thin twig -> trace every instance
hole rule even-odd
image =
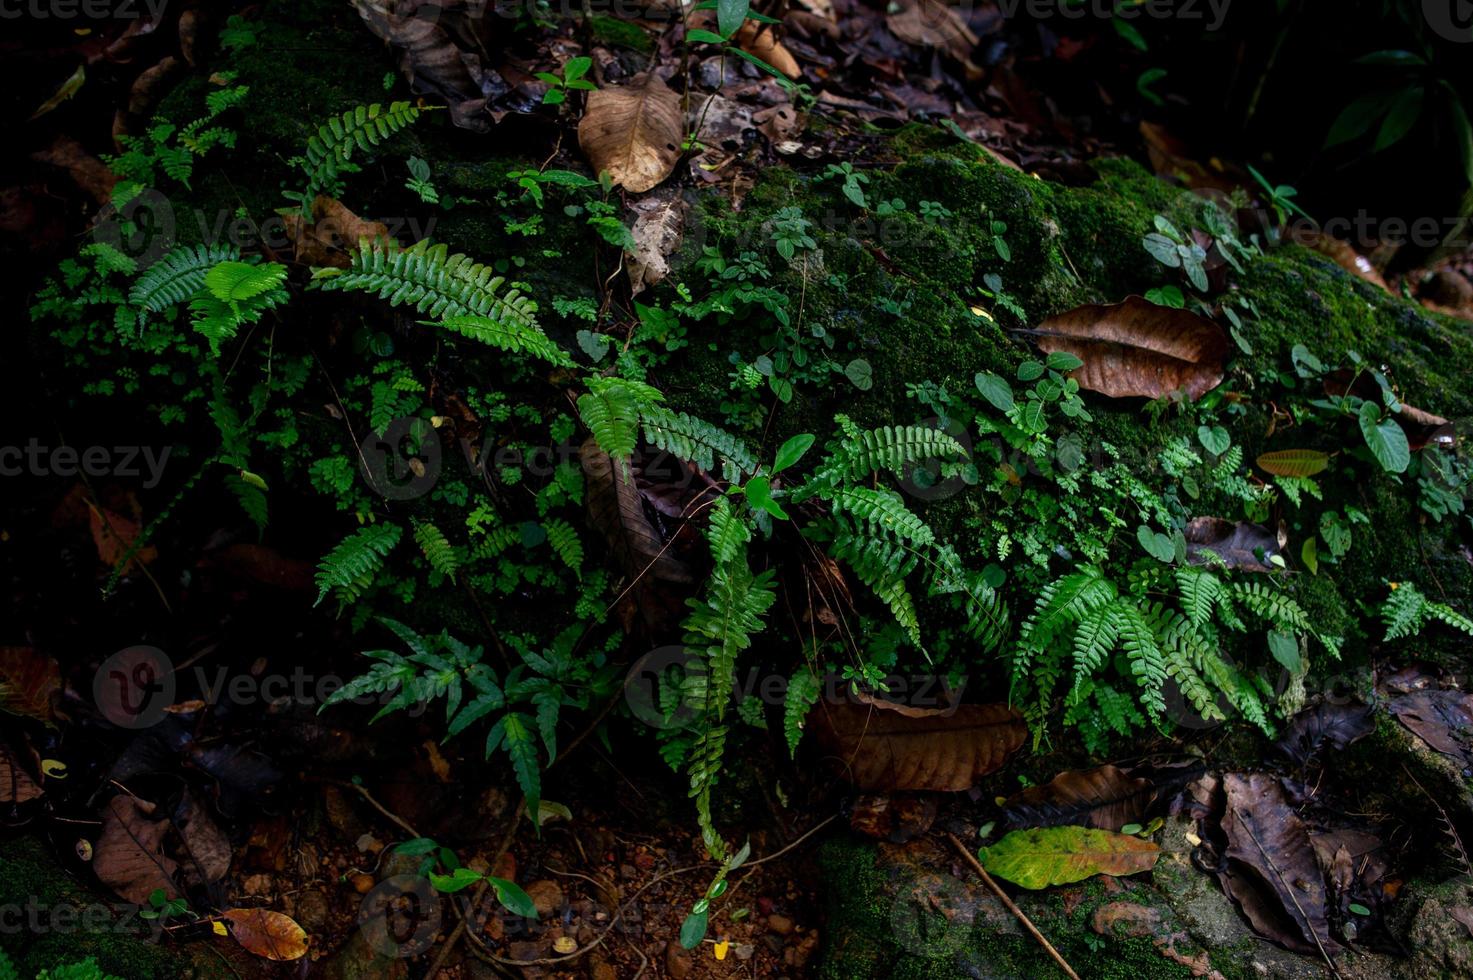
[[[1027,930],[1071,980],[1080,980],[1078,975],[1049,941],[1040,932],[1022,910],[1018,908],[988,873],[977,859],[954,834],[946,831],[946,836],[957,850],[1010,912],[1015,915]]]

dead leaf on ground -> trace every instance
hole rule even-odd
[[[1389,292],[1389,288],[1379,272],[1366,257],[1357,252],[1350,244],[1334,237],[1315,230],[1308,230],[1294,235],[1294,240],[1300,244],[1329,258],[1342,268],[1359,278]]]
[[[77,186],[86,193],[99,205],[106,205],[111,202],[113,189],[118,178],[104,163],[85,149],[79,141],[66,136],[57,136],[48,147],[31,154],[31,160],[60,168],[66,172]]]
[[[1153,782],[1145,778],[1134,778],[1111,764],[1092,769],[1061,772],[1047,783],[1025,789],[1009,797],[1002,807],[1010,827],[1032,827],[1078,825],[1114,831],[1129,823],[1141,822],[1152,799]]]
[[[1219,874],[1225,890],[1236,901],[1258,933],[1298,953],[1334,952],[1339,945],[1331,938],[1326,913],[1326,885],[1306,826],[1286,798],[1280,779],[1269,774],[1229,774],[1222,777],[1226,804],[1221,826],[1229,844],[1224,852],[1227,867]]]
[[[6,743],[0,741],[0,803],[11,804],[22,804],[38,798],[43,795],[43,790],[25,769],[21,761]]]
[[[772,25],[760,25],[754,21],[746,20],[735,36],[736,43],[745,51],[764,61],[776,69],[789,79],[797,79],[801,74],[801,70],[794,56],[782,45]]]
[[[928,832],[937,815],[938,807],[936,796],[897,794],[893,795],[862,795],[855,799],[850,815],[850,826],[854,831],[872,838],[889,840],[893,843],[905,843]]]
[[[645,289],[665,279],[669,272],[669,259],[680,246],[689,205],[679,188],[663,187],[655,190],[638,200],[630,202],[629,206],[636,216],[631,231],[635,246],[634,250],[626,253],[632,295],[638,295]]]
[[[1230,569],[1253,572],[1267,572],[1272,570],[1269,559],[1282,551],[1287,542],[1279,535],[1260,525],[1248,522],[1234,522],[1214,517],[1198,517],[1189,521],[1184,531],[1189,564],[1213,567],[1223,562]]]
[[[127,558],[126,572],[136,571],[139,564],[147,565],[158,557],[157,549],[151,544],[132,550],[142,529],[139,522],[108,509],[89,504],[91,531],[100,561],[113,570]]]
[[[1114,305],[1087,305],[1047,319],[1035,330],[1040,348],[1047,353],[1068,352],[1085,363],[1071,374],[1082,387],[1115,398],[1140,397],[1156,399],[1184,390],[1189,400],[1195,401],[1222,382],[1229,340],[1220,326],[1189,311],[1159,306],[1134,295]]]
[[[1473,747],[1468,738],[1473,728],[1473,694],[1455,690],[1419,690],[1390,700],[1388,707],[1398,721],[1430,747],[1457,760],[1463,768],[1473,767]]]
[[[484,16],[484,8],[438,6],[419,0],[353,0],[361,19],[376,35],[398,49],[400,69],[417,93],[432,96],[448,104],[454,126],[478,132],[489,132],[495,119],[488,109],[492,101],[507,94],[512,88],[497,71],[482,62],[480,52],[495,50],[489,31],[500,19]]]
[[[298,210],[294,209],[282,213],[286,231],[294,246],[296,261],[314,266],[348,267],[361,239],[373,241],[392,241],[386,224],[360,218],[337,200],[319,194],[313,202],[311,223],[307,224]]]
[[[128,795],[119,795],[109,801],[103,812],[101,834],[94,848],[93,868],[99,880],[126,900],[141,905],[147,904],[151,893],[161,888],[169,898],[179,895],[172,878],[178,867],[177,862],[163,853],[163,840],[170,827],[168,820],[150,819],[156,808],[154,804]]]
[[[174,821],[180,832],[192,861],[186,868],[186,874],[208,884],[218,881],[228,872],[232,861],[233,850],[229,839],[191,793],[185,792],[174,812]]]
[[[288,961],[300,959],[308,953],[308,937],[303,928],[287,915],[266,909],[231,909],[221,913],[221,918],[230,923],[232,935],[243,948],[257,956],[277,961]]]
[[[887,15],[886,22],[891,32],[897,37],[910,44],[927,47],[940,47],[959,61],[967,61],[979,40],[956,9],[940,0],[901,0],[898,10]]]
[[[1473,907],[1463,906],[1456,906],[1449,909],[1449,914],[1453,918],[1467,929],[1470,939],[1473,939]]]
[[[60,668],[56,661],[30,647],[0,647],[0,711],[52,724],[54,718],[53,699],[61,689]]]
[[[952,708],[919,708],[857,694],[854,699],[837,703],[819,702],[810,724],[822,749],[839,763],[842,776],[864,792],[886,792],[900,790],[965,791],[973,786],[978,778],[997,770],[1026,741],[1027,727],[1020,714],[1003,704],[963,705]]]
[[[1301,712],[1292,719],[1276,746],[1299,765],[1305,764],[1327,744],[1336,749],[1342,749],[1375,729],[1372,706],[1358,703],[1342,703],[1324,701]]]
[[[1216,169],[1209,169],[1191,158],[1189,148],[1160,125],[1142,120],[1139,127],[1153,170],[1157,175],[1174,179],[1191,189],[1210,189],[1230,195],[1242,183],[1229,174],[1224,173],[1215,159],[1210,162]]]
[[[634,77],[626,86],[610,86],[588,93],[586,110],[578,126],[578,142],[593,165],[595,172],[608,172],[615,183],[636,194],[651,189],[668,177],[679,158],[683,132],[680,98],[655,72],[650,71]]]

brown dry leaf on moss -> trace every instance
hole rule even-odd
[[[1193,402],[1223,381],[1224,361],[1229,349],[1227,336],[1219,325],[1185,310],[1159,306],[1134,295],[1120,303],[1109,305],[1086,305],[1047,319],[1035,330],[1040,348],[1047,353],[1070,352],[1085,363],[1071,374],[1082,387],[1115,398],[1140,397],[1155,399],[1183,390]]]
[[[99,880],[126,900],[141,905],[147,904],[151,893],[161,888],[169,898],[179,895],[172,878],[178,867],[177,862],[163,853],[163,840],[170,827],[168,820],[150,820],[156,808],[153,803],[130,796],[120,794],[109,801],[103,813],[101,834],[94,848],[93,868]]]
[[[1151,780],[1139,777],[1133,778],[1114,765],[1104,765],[1093,769],[1061,772],[1047,783],[1025,789],[1009,797],[1004,804],[1004,811],[1010,825],[1018,827],[1079,825],[1116,832],[1124,825],[1142,820],[1152,799],[1153,784]]]
[[[948,709],[919,708],[856,694],[855,698],[837,703],[822,702],[815,708],[811,724],[822,750],[838,760],[843,777],[865,792],[885,792],[903,790],[964,791],[972,787],[978,778],[997,770],[1025,742],[1028,730],[1020,714],[1003,704],[963,705]]]
[[[1389,288],[1380,273],[1369,260],[1344,241],[1318,231],[1311,230],[1294,236],[1295,241],[1329,258],[1342,268],[1359,278],[1389,292]]]
[[[0,711],[41,721],[49,725],[53,722],[53,697],[61,688],[60,670],[56,661],[29,647],[0,647]]]
[[[308,953],[308,937],[303,928],[287,915],[266,909],[231,909],[221,913],[221,917],[230,923],[232,935],[243,948],[259,957],[279,961],[289,961],[299,959]]]
[[[7,745],[0,741],[0,803],[15,804],[25,803],[40,797],[43,793],[42,789],[24,768],[21,762]]]
[[[638,295],[646,288],[663,280],[669,273],[669,258],[680,246],[689,204],[679,189],[673,186],[656,189],[642,199],[630,202],[629,207],[636,217],[630,232],[636,247],[631,251],[626,251],[628,273],[631,284],[631,295]]]
[[[910,44],[926,47],[941,47],[958,60],[965,62],[979,41],[956,9],[940,0],[902,0],[899,10],[886,16],[886,24],[895,36]]]
[[[133,551],[133,547],[141,531],[141,523],[110,510],[89,505],[91,531],[100,560],[110,568],[115,568],[127,558],[127,572],[136,571],[138,564],[148,565],[158,557],[157,549],[150,544]]]
[[[288,211],[283,217],[287,233],[293,243],[297,261],[308,265],[347,268],[360,240],[391,241],[387,226],[381,223],[360,218],[337,200],[319,194],[313,202],[311,223],[307,224],[298,210]]]
[[[1277,534],[1263,526],[1248,522],[1235,522],[1215,517],[1198,517],[1189,521],[1184,531],[1189,564],[1214,566],[1221,562],[1231,569],[1256,572],[1267,572],[1272,570],[1267,560],[1273,555],[1281,552],[1287,544],[1287,534]],[[1263,554],[1262,560],[1257,556],[1260,550]]]
[[[637,76],[624,86],[610,86],[588,93],[587,108],[578,126],[579,144],[597,172],[607,171],[615,183],[636,194],[651,189],[668,177],[678,160],[683,133],[680,98],[654,71]]]

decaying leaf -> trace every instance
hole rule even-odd
[[[1389,291],[1385,280],[1371,262],[1347,243],[1330,235],[1314,230],[1306,230],[1293,236],[1296,242],[1329,258],[1342,268],[1361,279]]]
[[[1141,821],[1152,799],[1153,784],[1150,779],[1133,777],[1113,765],[1105,765],[1092,769],[1061,772],[1047,783],[1027,788],[1009,797],[1002,808],[1010,825],[1016,827],[1037,827],[1075,825],[1114,831],[1127,824]]]
[[[1233,774],[1223,776],[1226,804],[1221,826],[1229,844],[1224,852],[1227,867],[1219,875],[1225,890],[1239,905],[1257,932],[1291,950],[1304,953],[1331,952],[1339,946],[1330,936],[1326,913],[1326,887],[1307,828],[1286,798],[1280,779],[1269,774]]]
[[[1473,743],[1468,739],[1473,732],[1473,694],[1455,690],[1418,690],[1391,700],[1388,704],[1389,709],[1402,724],[1430,747],[1457,760],[1465,769],[1473,765]]]
[[[771,25],[760,25],[754,21],[749,20],[744,22],[735,36],[736,43],[745,51],[759,58],[779,71],[788,78],[795,79],[800,76],[801,71],[795,58],[782,44]]]
[[[9,804],[21,804],[39,798],[44,792],[25,769],[20,760],[4,742],[0,742],[0,803]]]
[[[896,794],[892,795],[862,795],[855,799],[850,814],[850,828],[868,837],[888,840],[894,843],[904,843],[926,833],[934,821],[938,811],[937,798],[931,795]]]
[[[359,217],[335,199],[319,194],[313,202],[311,224],[306,223],[299,212],[293,209],[283,215],[286,230],[294,245],[297,261],[308,265],[347,268],[360,240],[385,241],[390,239],[388,227],[380,222],[368,221]]]
[[[1138,397],[1156,399],[1184,390],[1189,400],[1195,401],[1222,382],[1229,340],[1220,326],[1186,310],[1159,306],[1133,295],[1119,304],[1083,306],[1045,320],[1036,330],[1039,347],[1047,353],[1062,352],[1073,354],[1085,363],[1071,374],[1082,387],[1115,398]]]
[[[1294,761],[1302,765],[1327,745],[1340,750],[1374,730],[1373,709],[1365,704],[1324,701],[1299,713],[1290,722],[1283,737],[1275,745]]]
[[[810,722],[822,749],[840,765],[841,774],[863,792],[906,790],[963,791],[972,787],[978,778],[996,770],[1026,741],[1027,728],[1020,714],[1002,704],[962,705],[952,708],[919,708],[857,694],[856,698],[838,703],[819,702]]]
[[[586,110],[578,126],[579,144],[594,166],[595,172],[608,172],[615,183],[634,193],[646,191],[661,183],[672,171],[679,156],[683,133],[680,98],[653,70],[633,77],[628,85],[610,86],[588,93]]]
[[[498,72],[481,61],[481,53],[494,49],[490,32],[497,19],[466,4],[433,4],[419,0],[353,0],[360,17],[375,34],[398,49],[400,67],[417,93],[432,96],[447,103],[455,126],[479,132],[489,131],[495,118],[488,110],[491,101],[509,91],[510,87]]]
[[[1330,458],[1328,454],[1317,450],[1307,449],[1287,449],[1261,454],[1256,461],[1258,467],[1271,475],[1304,478],[1311,477],[1323,471],[1328,467]]]
[[[53,698],[61,689],[60,669],[56,661],[29,647],[0,647],[0,711],[45,722],[49,725],[53,720]]]
[[[892,34],[912,45],[942,48],[957,60],[966,61],[979,40],[955,8],[940,0],[902,0],[897,10],[887,16],[886,22]]]
[[[679,248],[689,203],[677,187],[662,187],[629,204],[636,216],[631,231],[635,246],[633,251],[626,252],[628,272],[631,284],[631,295],[638,295],[646,288],[663,280],[669,274],[669,257]]]
[[[1189,564],[1212,566],[1224,564],[1229,568],[1242,571],[1265,572],[1273,570],[1268,559],[1281,552],[1287,543],[1279,535],[1260,525],[1247,522],[1234,522],[1214,517],[1199,517],[1190,520],[1184,530]]]
[[[148,902],[150,894],[161,888],[169,898],[179,895],[172,878],[178,867],[177,862],[163,853],[163,840],[170,826],[166,819],[150,819],[156,808],[154,804],[128,795],[120,795],[110,799],[102,815],[102,832],[94,848],[93,867],[98,879],[127,901],[142,905]]]
[[[1103,830],[1074,826],[1034,828],[1012,831],[995,844],[981,849],[979,859],[989,873],[1032,890],[1079,881],[1098,875],[1124,876],[1152,870],[1159,856],[1159,847],[1151,841]]]
[[[228,838],[191,793],[185,791],[175,811],[174,821],[184,840],[190,858],[185,867],[186,875],[206,883],[212,883],[224,877],[231,865],[233,849]]]
[[[135,544],[142,529],[138,521],[104,508],[89,505],[91,530],[100,561],[112,569],[127,560],[127,572],[135,572],[139,564],[147,565],[158,557],[157,549],[151,544],[135,549]]]
[[[221,917],[230,924],[232,935],[243,948],[259,957],[279,961],[289,961],[299,959],[308,953],[307,933],[291,918],[281,913],[264,909],[231,909],[221,913]]]

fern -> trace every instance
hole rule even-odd
[[[514,288],[503,289],[507,280],[492,269],[460,253],[449,254],[446,244],[432,245],[426,240],[404,249],[391,242],[360,240],[358,250],[351,254],[349,269],[315,269],[312,284],[325,291],[344,290],[371,293],[395,306],[412,306],[416,311],[433,318],[470,317],[490,319],[494,326],[477,325],[478,321],[463,321],[451,328],[480,340],[500,346],[513,336],[525,343],[537,328],[534,303]],[[512,333],[518,325],[526,329]]]
[[[287,293],[281,288],[287,273],[285,266],[274,262],[257,265],[244,262],[224,261],[205,273],[205,288],[191,300],[192,326],[209,340],[212,354],[217,355],[222,342],[235,336],[240,326],[258,321],[266,311],[287,301]]]
[[[3,948],[0,948],[0,980],[19,980],[19,976],[13,964],[8,955]]]
[[[396,133],[412,124],[423,110],[407,102],[392,102],[386,110],[380,103],[356,107],[328,119],[309,140],[301,164],[312,188],[305,197],[309,204],[315,190],[326,186],[349,165],[355,149],[367,153]]]
[[[1182,607],[1192,625],[1199,628],[1212,620],[1214,609],[1220,609],[1229,598],[1227,588],[1217,575],[1205,569],[1179,565],[1175,570]]]
[[[524,714],[512,712],[506,715],[499,721],[488,738],[485,752],[489,756],[499,745],[504,747],[512,765],[518,784],[526,798],[526,811],[530,814],[537,814],[540,801],[540,776],[541,770],[531,726],[532,720]]]
[[[158,313],[191,298],[204,288],[207,273],[219,263],[240,260],[240,251],[235,245],[200,245],[176,247],[148,267],[133,286],[129,294],[129,303],[149,313]]]
[[[503,302],[516,311],[516,319],[495,319],[485,316],[467,315],[446,317],[437,324],[433,321],[420,321],[427,325],[437,325],[474,340],[513,353],[526,353],[560,367],[573,367],[573,360],[534,323],[533,316],[536,307],[524,301],[514,288],[502,297]]]
[[[1412,583],[1404,582],[1393,585],[1389,597],[1381,604],[1380,615],[1385,628],[1387,641],[1404,638],[1420,632],[1429,621],[1437,620],[1468,635],[1473,635],[1473,620],[1445,604],[1431,601]]]
[[[739,438],[709,423],[685,413],[676,413],[657,406],[647,406],[641,414],[645,439],[657,449],[694,463],[706,472],[714,471],[719,460],[723,478],[730,482],[736,482],[757,471],[757,462],[751,451]]]
[[[576,530],[565,520],[554,518],[543,521],[542,526],[547,535],[548,543],[559,559],[581,580],[584,549]]]
[[[638,441],[640,419],[647,406],[663,400],[663,394],[648,385],[615,377],[601,377],[588,380],[589,392],[579,397],[577,403],[580,417],[601,450],[622,461],[632,456]]]
[[[1120,615],[1112,605],[1105,604],[1087,612],[1082,618],[1074,635],[1073,652],[1075,680],[1070,699],[1072,703],[1077,703],[1082,696],[1087,680],[1103,666],[1107,657],[1114,649],[1120,633]]]
[[[807,715],[818,700],[820,693],[820,677],[805,667],[799,669],[789,680],[785,693],[783,709],[783,730],[790,757],[795,757]]]
[[[1238,582],[1231,586],[1232,596],[1249,612],[1279,629],[1288,632],[1305,632],[1311,629],[1308,615],[1297,602],[1287,595],[1259,582]]]
[[[403,530],[397,525],[384,523],[360,528],[333,548],[321,561],[316,578],[319,594],[314,605],[320,604],[331,590],[345,603],[356,600],[370,585],[374,576],[383,565],[387,555],[400,539]]]
[[[852,482],[879,470],[886,470],[903,477],[908,467],[937,458],[960,459],[967,457],[966,451],[955,439],[938,429],[919,425],[887,426],[865,431],[853,429],[852,424],[845,436],[828,454],[808,482],[794,491],[794,500],[801,500],[820,492],[824,488]]]
[[[1119,614],[1119,629],[1122,644],[1141,691],[1141,699],[1149,715],[1159,722],[1166,709],[1163,691],[1168,674],[1165,656],[1160,643],[1145,613],[1129,599],[1117,600],[1115,607]]]
[[[264,531],[268,523],[268,503],[266,494],[261,487],[249,482],[240,475],[232,473],[226,479],[226,485],[236,498],[245,514],[256,526],[259,531]]]
[[[416,522],[413,528],[414,538],[432,569],[449,579],[454,579],[460,568],[461,563],[459,553],[437,526],[428,522]]]

